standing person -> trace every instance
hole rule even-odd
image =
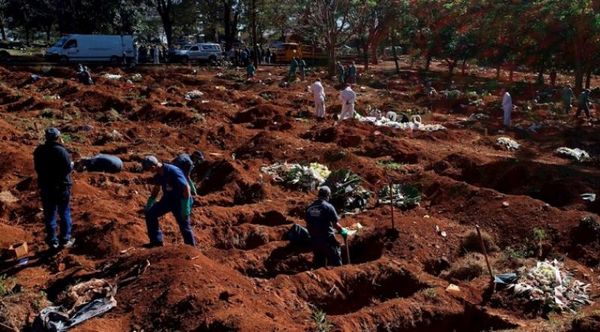
[[[253,78],[255,74],[256,70],[251,60],[246,67],[247,79],[248,80]]]
[[[354,61],[352,61],[348,68],[348,75],[347,73],[348,78],[347,79],[348,83],[353,84],[357,83],[356,82],[357,76],[357,69]]]
[[[338,79],[338,83],[341,85],[345,83],[345,71],[344,67],[339,60],[338,62],[337,60],[336,67],[336,71]]]
[[[587,118],[589,119],[591,118],[589,109],[590,107],[589,95],[590,91],[589,89],[584,89],[581,93],[579,97],[578,104],[578,108],[575,117],[578,118],[582,110],[586,113]]]
[[[139,55],[140,51],[139,50],[140,48],[136,41],[136,43],[135,42],[133,50],[134,52],[134,60],[133,64],[134,66],[138,64],[139,62]]]
[[[304,81],[305,80],[306,70],[307,65],[304,59],[300,59],[298,62],[299,69],[301,80],[302,81]]]
[[[173,165],[160,163],[155,156],[146,156],[142,164],[144,171],[150,171],[155,172],[155,179],[156,183],[146,205],[145,213],[149,242],[144,247],[149,248],[163,246],[163,234],[159,225],[158,218],[169,212],[173,214],[179,226],[185,244],[195,246],[195,241],[192,230],[190,220],[192,200],[191,197],[191,190],[187,180],[181,169]],[[156,202],[156,198],[162,186],[163,195],[160,201]]]
[[[153,48],[154,51],[153,56],[153,63],[155,64],[159,64],[160,62],[160,50],[158,45],[155,45]]]
[[[36,148],[33,155],[34,159],[34,165],[38,178],[38,184],[43,208],[44,220],[46,231],[46,242],[52,250],[58,249],[62,246],[67,248],[72,247],[74,240],[71,236],[72,225],[70,207],[70,199],[72,183],[71,173],[73,169],[73,165],[70,155],[62,143],[60,131],[56,128],[49,128],[45,130],[45,143]],[[56,216],[57,212],[60,218],[60,236],[57,238],[56,231],[57,224]]]
[[[552,69],[549,75],[550,81],[551,86],[554,87],[556,86],[557,73],[556,69]]]
[[[296,79],[296,73],[298,66],[298,62],[296,58],[297,57],[293,57],[290,64],[289,71],[289,76],[288,80],[291,82],[295,81]]]
[[[511,124],[511,114],[513,109],[513,105],[512,98],[507,89],[502,89],[502,93],[503,97],[502,101],[503,115],[503,123],[504,127],[509,128],[510,128]]]
[[[311,238],[311,243],[313,254],[313,268],[318,268],[328,266],[341,266],[342,264],[340,245],[335,237],[335,229],[346,239],[348,231],[339,224],[339,217],[334,207],[328,202],[331,196],[331,189],[325,186],[318,189],[318,199],[309,206],[306,210],[305,218]]]
[[[573,90],[572,89],[570,85],[566,85],[563,89],[561,93],[562,100],[563,106],[565,113],[566,114],[570,113],[572,106],[572,100],[574,96]]]
[[[316,111],[316,117],[319,119],[325,119],[325,93],[320,78],[317,78],[315,82],[311,85],[311,92],[313,93]]]
[[[342,121],[348,119],[353,119],[355,111],[354,106],[355,108],[356,94],[352,89],[350,84],[346,84],[345,89],[340,92],[339,98],[342,104],[342,109],[338,121]]]

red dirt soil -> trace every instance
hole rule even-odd
[[[487,114],[490,118],[473,123],[465,121],[474,109],[456,113],[443,99],[435,102],[433,112],[427,111],[427,101],[420,93],[419,71],[403,67],[401,75],[393,74],[387,62],[363,75],[357,86],[359,112],[364,113],[368,106],[401,112],[409,109],[422,115],[424,123],[439,123],[450,129],[432,133],[404,131],[350,121],[335,126],[332,114],[340,111],[334,81],[323,79],[327,95],[328,119],[315,122],[307,81],[280,88],[287,70],[276,67],[260,67],[255,82],[245,82],[242,71],[175,66],[141,68],[131,71],[107,68],[94,68],[96,85],[86,86],[74,81],[75,71],[63,68],[0,68],[0,192],[10,192],[18,202],[0,202],[0,247],[24,240],[30,244],[31,262],[27,267],[5,269],[3,273],[21,289],[0,299],[12,309],[0,317],[0,323],[20,329],[30,328],[35,315],[47,300],[56,301],[68,286],[95,277],[115,281],[149,263],[146,271],[117,289],[118,307],[77,327],[75,331],[286,331],[319,330],[313,315],[322,311],[335,331],[473,331],[515,329],[527,331],[567,331],[574,315],[529,316],[519,309],[489,300],[486,274],[467,280],[446,280],[442,272],[459,263],[465,253],[460,247],[464,235],[477,224],[494,239],[500,250],[492,254],[493,271],[508,272],[522,264],[532,264],[532,259],[508,257],[509,250],[531,243],[534,228],[545,230],[543,258],[562,258],[579,279],[592,284],[592,299],[598,298],[598,242],[580,243],[574,235],[582,217],[599,212],[599,206],[582,201],[579,194],[598,191],[600,180],[597,161],[577,165],[552,154],[558,146],[587,147],[592,155],[598,155],[599,123],[583,124],[547,111],[540,113],[546,121],[568,120],[560,128],[545,127],[536,134],[521,129],[501,133],[500,98],[493,96],[475,112]],[[365,227],[361,235],[350,240],[351,265],[311,270],[312,253],[284,242],[283,235],[293,223],[303,224],[303,211],[315,194],[285,189],[260,172],[260,166],[283,162],[320,162],[332,169],[349,168],[364,178],[364,187],[375,192],[391,181],[416,185],[424,195],[419,207],[405,211],[395,210],[395,231],[392,226],[389,206],[376,206],[374,198],[365,212],[341,220],[346,227],[359,222]],[[42,141],[43,129],[51,125],[60,128],[75,159],[103,152],[120,156],[126,165],[120,174],[75,173],[72,203],[76,247],[45,258],[44,228],[32,160],[33,149]],[[167,246],[148,250],[140,246],[148,241],[142,209],[150,192],[149,175],[140,172],[139,163],[145,154],[154,154],[168,162],[178,153],[203,150],[208,160],[191,175],[199,186],[192,217],[198,248],[185,247],[172,216],[160,220]],[[511,136],[524,146],[518,153],[500,150],[493,145],[498,136]],[[455,77],[459,88],[483,85],[489,75]],[[523,111],[515,112],[515,123],[526,128],[532,123]],[[435,88],[445,89],[444,73],[432,72]],[[183,98],[192,89],[205,93],[195,101]],[[396,170],[386,169],[380,161],[394,161],[402,166]],[[102,73],[122,74],[123,80],[107,80]],[[135,72],[144,76],[141,82],[126,81]],[[459,284],[460,292],[446,292],[449,283]],[[596,304],[583,309],[583,315],[600,309]],[[525,103],[517,91],[512,95],[518,105]],[[29,81],[32,73],[43,76],[37,83]],[[446,238],[437,234],[436,226],[448,233]]]

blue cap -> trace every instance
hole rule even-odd
[[[142,167],[145,172],[147,170],[154,166],[158,166],[159,162],[159,161],[156,156],[150,155],[144,158],[142,162]]]
[[[60,131],[56,128],[52,127],[45,129],[45,137],[47,141],[57,141],[60,136]]]

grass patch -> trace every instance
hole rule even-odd
[[[464,252],[476,252],[483,253],[483,250],[481,246],[481,242],[477,233],[474,229],[465,233],[462,237],[462,242],[461,247]],[[481,231],[481,236],[488,253],[499,251],[498,247],[495,243],[493,237],[488,233],[484,231]]]
[[[389,160],[379,160],[378,162],[377,160],[377,165],[382,168],[388,170],[404,170],[404,168],[406,164],[396,162]]]
[[[313,321],[315,328],[316,331],[323,332],[328,332],[332,330],[333,326],[329,321],[325,312],[319,309],[314,309],[311,318]]]

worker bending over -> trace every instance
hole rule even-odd
[[[191,226],[190,220],[192,200],[190,187],[186,178],[182,171],[177,167],[173,165],[160,163],[158,159],[154,156],[146,156],[142,165],[144,170],[155,172],[155,186],[147,203],[145,211],[148,234],[150,242],[144,246],[150,248],[152,247],[163,246],[163,234],[159,226],[158,218],[169,212],[173,214],[178,224],[185,244],[194,246],[195,242]],[[156,202],[156,198],[161,188],[163,193],[160,201]]]
[[[355,110],[356,93],[352,89],[350,84],[346,84],[345,89],[340,92],[340,96],[339,98],[342,104],[342,108],[340,116],[338,121],[342,121],[348,119],[353,119]]]
[[[328,202],[331,196],[331,191],[329,187],[324,187],[319,188],[318,199],[309,206],[306,210],[306,217],[307,228],[311,237],[311,244],[314,256],[313,259],[313,266],[315,269],[329,265],[334,266],[341,266],[342,264],[340,245],[334,236],[336,228],[345,239],[349,232],[339,224],[339,217],[334,207]]]

